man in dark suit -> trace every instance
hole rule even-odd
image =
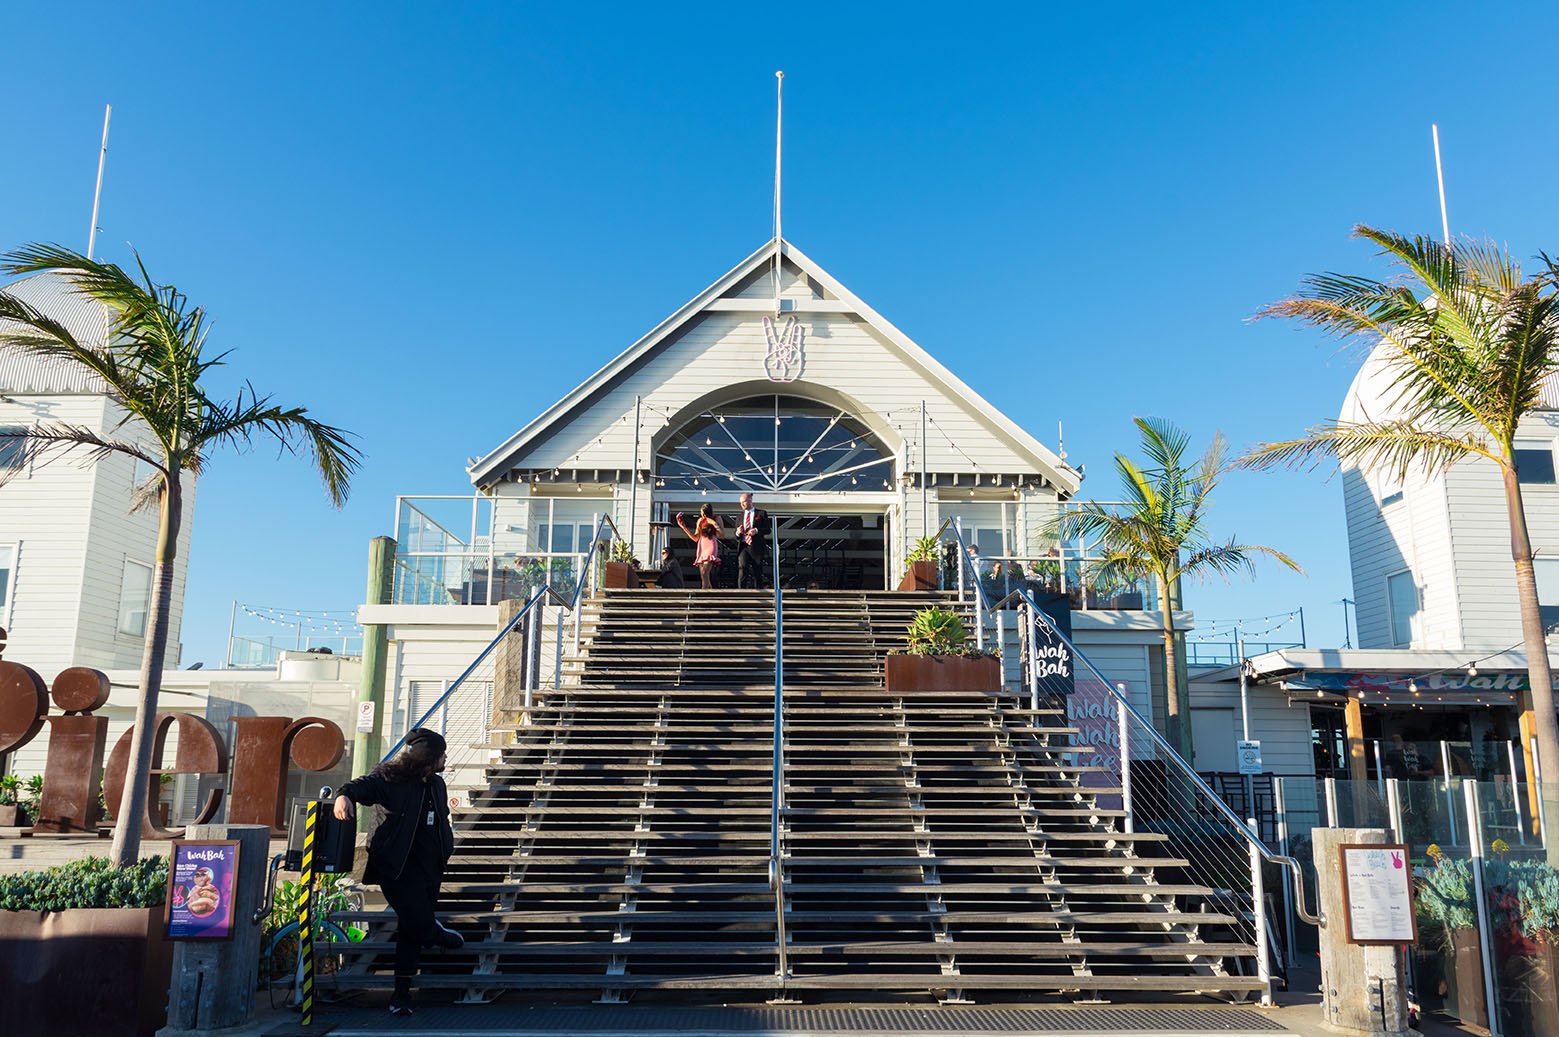
[[[769,520],[767,512],[755,507],[751,493],[744,493],[739,496],[740,511],[737,528],[738,560],[738,587],[749,587],[749,576],[752,581],[750,585],[756,589],[763,589],[764,556],[766,552]]]

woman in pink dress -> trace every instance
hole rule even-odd
[[[678,513],[676,519],[680,527],[696,544],[695,565],[700,575],[702,589],[714,589],[714,574],[720,563],[719,522],[715,517],[712,505],[702,504],[696,524],[690,527],[683,513]]]

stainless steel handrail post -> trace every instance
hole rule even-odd
[[[1266,919],[1264,888],[1264,878],[1262,872],[1262,855],[1258,844],[1252,843],[1248,846],[1251,872],[1252,906],[1258,977],[1263,985],[1261,991],[1261,1002],[1264,1007],[1272,1006],[1272,987]],[[1253,817],[1247,819],[1247,824],[1254,827],[1257,823]]]
[[[1132,799],[1131,744],[1128,714],[1125,704],[1124,694],[1117,701],[1118,738],[1120,745],[1122,796],[1123,810],[1126,814],[1123,824],[1127,834],[1134,833],[1134,817]]]
[[[1036,712],[1039,708],[1039,662],[1037,654],[1037,619],[1034,615],[1034,605],[1025,605],[1028,616],[1026,632],[1027,636],[1030,684],[1030,709]]]
[[[783,865],[781,812],[784,795],[783,764],[783,603],[779,575],[779,529],[777,516],[771,516],[771,546],[775,620],[775,646],[773,746],[771,804],[770,880],[775,894],[776,918],[776,954],[778,979],[783,983],[789,976]]]

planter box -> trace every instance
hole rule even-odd
[[[1559,1037],[1559,964],[1559,948],[1544,944],[1534,944],[1537,953],[1510,954],[1501,970],[1500,996],[1503,1031],[1531,1037]]]
[[[934,561],[914,561],[909,563],[905,574],[897,588],[898,591],[938,591],[938,564]]]
[[[624,589],[635,588],[639,586],[638,573],[630,563],[614,561],[606,561],[604,570],[603,587],[610,589]]]
[[[0,806],[0,827],[25,827],[31,824],[31,820],[24,808],[17,805]]]
[[[992,656],[976,657],[899,654],[887,656],[885,660],[886,689],[890,692],[925,692],[946,691],[998,693],[1003,685],[1000,659]]]
[[[172,964],[172,946],[163,939],[164,907],[133,909],[73,909],[56,913],[0,911],[0,1005],[4,1006],[6,1032],[21,1034],[92,1034],[101,1037],[150,1037],[165,1023]]]
[[[1445,1007],[1463,1023],[1486,1028],[1488,1023],[1479,935],[1476,929],[1456,929],[1451,934],[1451,959],[1446,968],[1448,976],[1448,995]]]

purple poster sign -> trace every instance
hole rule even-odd
[[[240,846],[236,841],[175,841],[172,845],[166,917],[166,936],[171,939],[225,939],[232,935],[235,888]]]

